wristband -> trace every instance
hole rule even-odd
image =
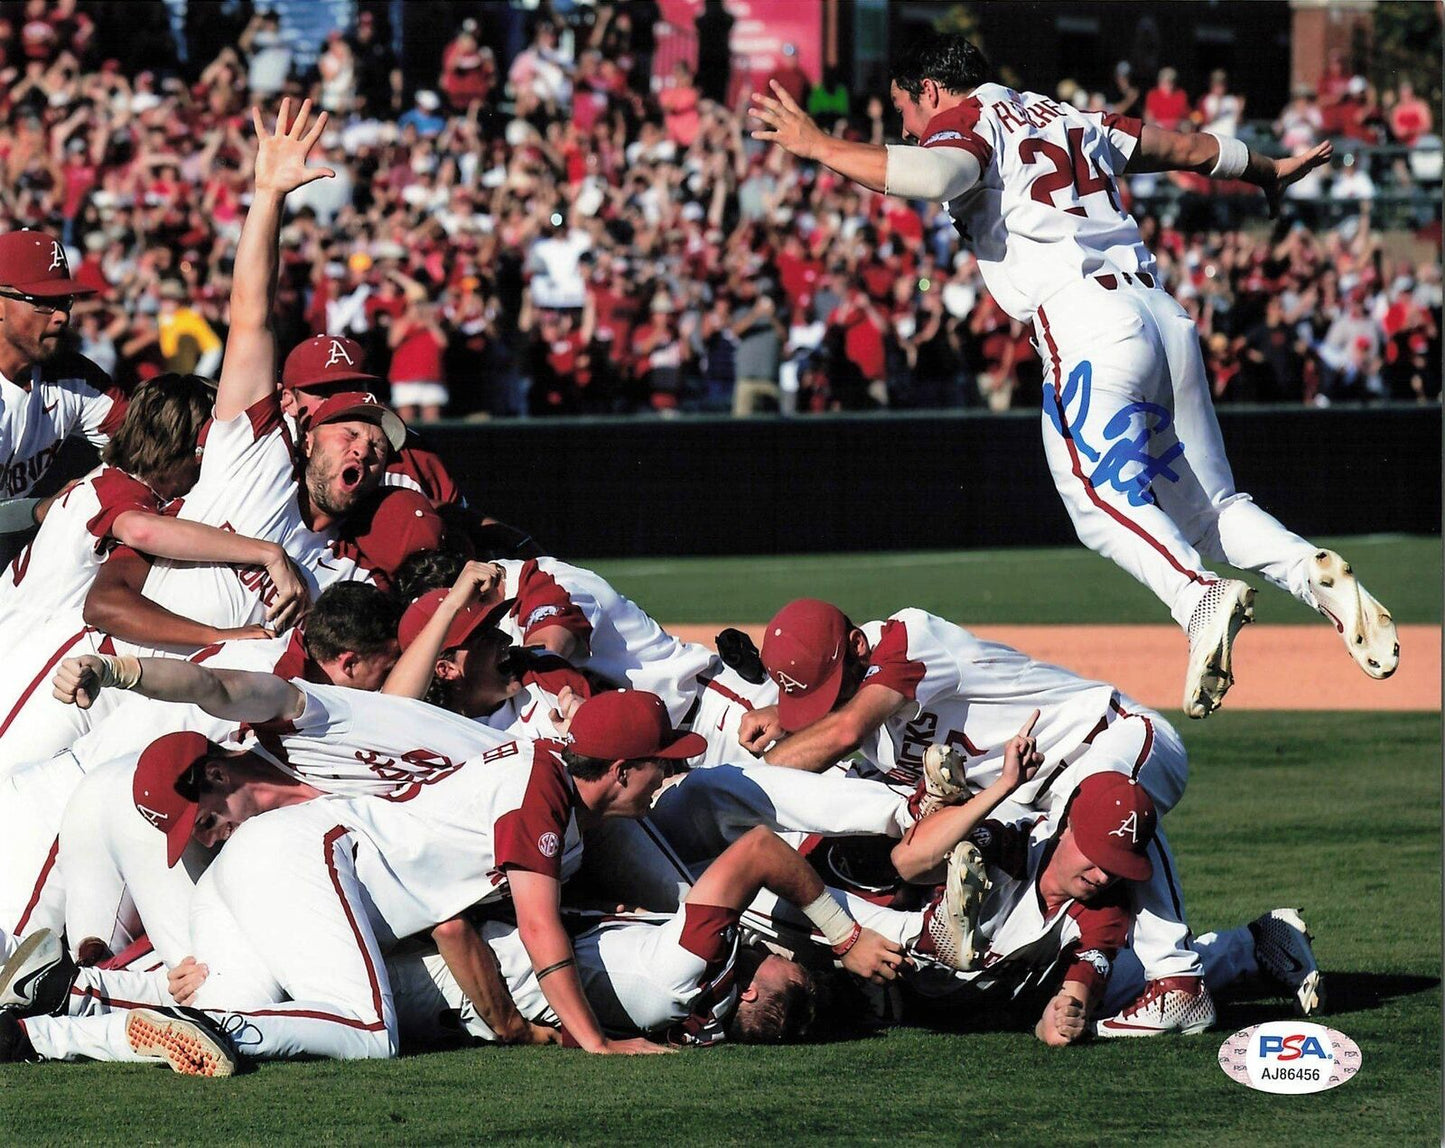
[[[832,952],[839,957],[845,956],[857,942],[861,935],[862,927],[855,919],[849,936],[840,944],[832,945]]]
[[[552,973],[576,964],[575,958],[570,957],[546,967],[536,973],[536,978],[539,982],[548,975]]]
[[[1212,170],[1208,173],[1210,179],[1237,179],[1245,173],[1249,160],[1249,148],[1241,141],[1231,137],[1222,137],[1209,133],[1204,133],[1214,137],[1218,146],[1218,155]]]
[[[103,666],[96,672],[100,688],[112,687],[127,690],[133,689],[141,682],[142,668],[139,658],[132,656],[120,656],[98,655]]]
[[[855,932],[859,927],[848,912],[825,888],[823,893],[811,903],[802,907],[802,912],[836,950],[839,946],[850,947],[856,939]]]

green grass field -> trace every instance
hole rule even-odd
[[[1360,1074],[1336,1091],[1287,1098],[1253,1092],[1226,1079],[1215,1061],[1221,1040],[1237,1028],[1290,1015],[1286,1003],[1273,997],[1222,998],[1219,1031],[1192,1038],[1097,1044],[1051,1052],[1021,1031],[954,1034],[901,1029],[858,1041],[774,1050],[727,1048],[642,1060],[601,1059],[557,1050],[486,1050],[415,1057],[392,1063],[272,1064],[232,1081],[196,1081],[138,1065],[23,1065],[0,1068],[0,1127],[7,1142],[284,1143],[662,1142],[1107,1144],[1111,1143],[1438,1144],[1441,1130],[1441,715],[1226,713],[1206,723],[1180,723],[1191,752],[1191,789],[1168,821],[1196,931],[1233,926],[1277,905],[1300,905],[1314,930],[1331,997],[1324,1021],[1355,1039],[1363,1052]],[[967,621],[1166,621],[1163,611],[1100,558],[1068,550],[949,555],[616,562],[596,564],[658,617],[674,621],[758,621],[790,596],[818,593],[871,616],[907,603]],[[1441,577],[1438,539],[1352,539],[1337,544],[1402,622],[1438,622]],[[1306,622],[1311,616],[1278,594],[1261,600],[1261,619]]]

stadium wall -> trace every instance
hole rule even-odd
[[[855,551],[1069,544],[1076,539],[1045,466],[1036,415],[937,413],[910,415],[838,415],[798,419],[570,420],[440,425],[425,432],[478,509],[531,530],[539,542],[561,554],[596,557]],[[1238,487],[1305,536],[1378,532],[1438,534],[1441,521],[1441,410],[1398,406],[1324,410],[1277,408],[1222,409],[1218,413]]]

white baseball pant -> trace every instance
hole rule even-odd
[[[1316,549],[1236,490],[1214,409],[1194,321],[1166,291],[1116,279],[1112,291],[1091,277],[1054,295],[1036,312],[1035,329],[1045,372],[1042,429],[1048,465],[1081,542],[1110,559],[1151,589],[1185,628],[1208,583],[1218,578],[1205,565],[1206,559],[1253,571],[1308,603],[1307,562]]]
[[[57,866],[58,836],[66,804],[83,776],[77,763],[69,754],[63,754],[0,780],[0,836],[4,860],[0,867],[0,956],[8,956],[20,936],[46,926],[59,933],[63,927],[65,898]]]

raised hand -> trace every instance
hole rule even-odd
[[[308,168],[306,164],[328,121],[328,114],[323,111],[310,125],[311,100],[304,100],[293,121],[291,117],[291,99],[282,100],[274,131],[267,133],[258,107],[252,107],[252,119],[258,142],[254,173],[254,184],[257,192],[283,196],[318,179],[334,177],[335,171],[329,168]]]
[[[1326,140],[1301,155],[1274,161],[1274,181],[1261,184],[1266,194],[1270,218],[1277,216],[1280,208],[1282,193],[1287,187],[1301,179],[1311,171],[1331,161],[1333,152],[1332,141]]]
[[[1032,779],[1043,762],[1043,757],[1037,750],[1036,740],[1032,735],[1032,731],[1041,714],[1041,710],[1035,709],[1019,732],[1005,745],[1004,758],[1000,779],[1007,787],[1010,792],[1025,782]]]
[[[777,144],[793,154],[805,159],[817,158],[819,145],[826,142],[828,137],[779,83],[769,81],[774,96],[753,92],[749,114],[763,125],[750,133],[753,139]]]

